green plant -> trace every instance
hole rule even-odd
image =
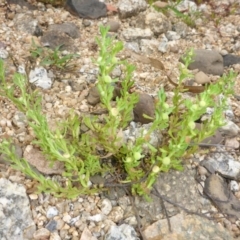
[[[231,72],[219,79],[217,83],[207,87],[205,91],[197,96],[194,102],[182,97],[184,90],[183,81],[190,76],[187,68],[191,61],[194,51],[189,51],[183,59],[184,64],[180,66],[179,86],[175,88],[171,107],[167,103],[164,89],[159,90],[155,108],[155,116],[149,130],[144,133],[133,142],[123,142],[122,131],[128,126],[132,118],[132,110],[138,99],[138,95],[129,91],[133,84],[132,75],[134,70],[134,66],[118,59],[117,55],[123,48],[123,44],[108,37],[108,29],[100,27],[101,38],[96,38],[100,49],[99,56],[95,63],[99,68],[97,87],[100,94],[101,104],[108,112],[101,121],[96,117],[78,117],[72,110],[66,120],[61,123],[56,131],[50,130],[46,117],[42,114],[41,105],[41,96],[37,90],[28,92],[26,76],[16,73],[13,78],[13,84],[9,85],[5,79],[3,61],[0,61],[0,78],[2,86],[0,94],[9,99],[22,111],[26,114],[30,126],[34,131],[36,138],[33,144],[39,146],[51,164],[57,161],[63,162],[65,168],[63,175],[66,184],[55,182],[50,178],[46,178],[33,170],[26,160],[17,158],[13,153],[10,143],[5,140],[0,145],[0,151],[6,155],[14,168],[18,169],[27,175],[39,181],[39,191],[50,192],[57,196],[68,197],[75,197],[80,194],[87,194],[94,193],[108,186],[107,184],[99,188],[89,187],[88,183],[91,176],[98,174],[104,175],[108,173],[114,174],[116,172],[125,177],[117,177],[118,184],[124,184],[131,185],[133,194],[143,195],[147,197],[157,177],[161,171],[167,172],[171,168],[181,170],[183,156],[196,150],[197,144],[205,138],[213,134],[216,129],[224,124],[223,112],[226,107],[226,99],[232,92],[235,74]],[[195,128],[195,123],[206,111],[207,107],[214,107],[214,112],[210,119],[204,123],[201,131]],[[152,146],[149,142],[150,134],[155,131],[161,131],[164,136],[161,144],[157,147]],[[124,72],[124,76],[122,80],[112,78],[111,73],[115,67],[120,65]],[[101,161],[106,155],[115,159],[116,164],[113,166]],[[120,93],[113,102],[114,88],[115,83],[121,88]],[[79,130],[83,123],[89,130],[83,133]],[[215,97],[222,94],[221,102],[215,101]],[[145,146],[148,146],[148,152],[144,151]]]
[[[62,70],[65,70],[69,68],[71,64],[71,61],[80,56],[77,54],[69,54],[63,55],[60,51],[60,50],[62,46],[58,46],[53,50],[36,45],[36,44],[33,40],[32,45],[32,49],[30,50],[31,56],[32,58],[37,59],[39,58],[40,59],[40,63],[39,64],[43,66],[51,67],[51,68],[55,67]]]

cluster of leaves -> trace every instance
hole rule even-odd
[[[72,111],[66,120],[59,124],[59,128],[54,131],[50,130],[47,120],[41,109],[41,97],[38,90],[27,92],[27,76],[17,73],[13,76],[13,84],[9,85],[5,79],[3,61],[0,61],[0,74],[1,86],[0,95],[9,99],[27,116],[29,123],[35,134],[36,140],[32,143],[38,145],[52,165],[55,161],[63,161],[65,170],[63,174],[65,182],[61,184],[34,171],[25,159],[17,159],[9,142],[3,141],[0,145],[0,151],[6,155],[14,168],[18,169],[39,182],[39,191],[50,192],[56,195],[71,198],[81,194],[96,193],[99,188],[89,186],[89,179],[96,174],[103,175],[117,171],[125,177],[117,179],[119,184],[131,184],[133,193],[147,196],[160,172],[172,169],[182,170],[182,157],[187,153],[196,150],[196,145],[205,138],[214,134],[216,129],[224,124],[223,113],[226,107],[226,99],[232,91],[235,74],[231,72],[224,76],[215,84],[208,86],[205,91],[197,96],[195,102],[182,98],[183,86],[183,81],[190,76],[187,68],[191,61],[193,54],[192,50],[183,58],[184,64],[180,66],[179,86],[174,89],[173,105],[169,106],[166,101],[166,95],[164,89],[159,89],[155,109],[155,117],[150,128],[133,142],[123,142],[122,131],[127,127],[132,118],[132,111],[138,100],[138,95],[129,91],[134,84],[132,76],[134,70],[134,66],[117,58],[117,54],[123,49],[123,43],[115,40],[108,36],[108,29],[100,27],[101,37],[96,39],[100,49],[99,56],[95,63],[99,68],[99,73],[97,85],[102,105],[108,112],[102,121],[93,116],[86,117],[79,117]],[[201,130],[195,129],[195,123],[206,111],[209,106],[215,109],[210,119],[204,123]],[[149,137],[153,131],[160,131],[165,132],[165,136],[159,147],[154,146],[149,143]],[[120,65],[125,75],[122,80],[111,78],[111,71]],[[102,155],[115,159],[115,167],[102,161]],[[120,86],[120,94],[113,100],[115,83]],[[221,102],[215,101],[215,97],[222,94]],[[87,127],[89,131],[81,132],[81,125]],[[149,149],[147,153],[143,150],[146,145]],[[20,97],[16,97],[16,90]]]
[[[80,56],[77,54],[67,54],[63,55],[60,50],[62,46],[58,46],[53,50],[39,46],[33,41],[32,44],[32,49],[30,50],[31,56],[34,59],[40,59],[39,65],[44,66],[51,68],[56,68],[61,70],[70,68],[72,60]]]

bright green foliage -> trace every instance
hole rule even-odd
[[[134,66],[118,59],[117,55],[123,48],[123,44],[109,37],[107,28],[100,27],[101,36],[97,40],[100,49],[98,59],[94,62],[99,68],[97,87],[99,91],[102,106],[108,112],[101,123],[97,117],[79,117],[72,110],[66,120],[60,123],[56,131],[50,130],[47,120],[41,109],[41,98],[38,90],[33,91],[29,89],[26,76],[16,73],[13,78],[13,84],[9,85],[5,79],[3,61],[0,61],[0,78],[1,84],[0,95],[9,99],[17,106],[19,110],[25,113],[36,137],[34,144],[38,145],[51,164],[60,160],[65,166],[64,176],[65,184],[61,184],[34,171],[25,159],[17,159],[9,142],[3,141],[0,145],[0,151],[6,155],[14,168],[35,179],[39,182],[39,191],[50,192],[57,196],[72,198],[80,194],[90,194],[101,190],[101,188],[88,187],[89,179],[92,175],[118,172],[127,177],[118,180],[122,183],[131,183],[132,193],[147,196],[161,171],[167,172],[171,167],[179,171],[183,168],[181,163],[183,156],[197,150],[197,144],[205,138],[214,134],[215,130],[224,124],[223,112],[226,108],[226,99],[232,93],[235,74],[232,72],[220,78],[216,84],[209,85],[204,92],[196,96],[195,101],[190,101],[181,97],[184,90],[183,81],[190,76],[187,68],[191,61],[193,54],[192,49],[183,59],[184,64],[180,66],[179,86],[175,88],[171,107],[167,103],[164,89],[159,89],[155,109],[155,117],[149,130],[134,142],[124,143],[121,136],[122,132],[129,124],[132,118],[132,110],[138,99],[138,95],[129,91],[134,84],[132,77]],[[206,111],[208,106],[214,108],[214,112],[210,119],[204,123],[201,131],[195,128],[195,123]],[[154,131],[161,131],[164,135],[160,146],[156,148],[149,143],[149,136]],[[123,79],[113,79],[110,74],[116,66],[120,66],[124,73]],[[103,162],[101,153],[114,157],[117,163],[115,167]],[[121,88],[120,93],[113,102],[114,88],[116,84]],[[90,130],[82,133],[80,129],[83,123]],[[215,101],[215,97],[222,95],[221,100]],[[147,145],[149,150],[147,154],[143,149]],[[16,91],[20,97],[16,97]]]

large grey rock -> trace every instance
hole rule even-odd
[[[25,188],[21,185],[15,183],[11,183],[8,179],[1,178],[0,181],[0,240],[29,240],[33,239],[33,235],[35,231],[36,227],[33,221],[29,204],[29,200],[26,194]]]
[[[202,197],[199,193],[197,188],[197,184],[195,180],[196,170],[191,170],[186,168],[182,171],[170,170],[169,172],[160,174],[154,185],[156,189],[160,192],[160,194],[171,201],[180,205],[191,211],[210,211],[211,207],[211,202],[207,199]],[[147,202],[146,200],[139,197],[135,199],[135,204],[138,210],[140,217],[144,217],[146,224],[143,226],[147,226],[154,221],[161,220],[164,214],[161,203],[159,204],[160,198],[152,194],[150,196],[152,200],[151,202]],[[174,216],[180,212],[179,208],[165,201],[165,206],[169,217]]]
[[[238,180],[239,182],[240,178],[240,162],[235,160],[233,156],[221,149],[218,150],[222,152],[214,152],[207,155],[204,160],[200,162],[200,165],[204,167],[211,173],[213,173],[218,172],[218,173],[226,178]]]
[[[171,23],[167,18],[165,15],[160,12],[151,12],[147,14],[145,18],[145,22],[146,26],[148,26],[154,34],[154,35],[158,36],[163,33],[165,33],[171,29]]]
[[[74,47],[74,43],[73,41],[65,32],[53,30],[48,30],[50,31],[45,32],[41,38],[41,42],[43,46],[48,47],[54,50],[56,47],[60,47],[59,51],[60,50],[76,51],[76,48]]]
[[[107,14],[107,8],[106,4],[97,0],[67,0],[65,3],[65,9],[69,11],[69,12],[82,18],[86,18],[95,19],[106,16]]]
[[[128,41],[130,41],[142,39],[151,39],[153,36],[153,32],[148,28],[144,29],[138,28],[127,28],[122,31],[122,36]]]
[[[106,235],[104,239],[105,240],[139,240],[135,231],[133,227],[129,225],[125,224],[121,224],[123,225],[117,226],[112,225]]]
[[[206,179],[204,189],[204,193],[211,199],[213,203],[221,212],[225,216],[231,221],[233,222],[237,221],[240,217],[240,202],[238,198],[232,193],[228,184],[227,181],[220,176],[215,174],[212,174]]]
[[[205,218],[194,215],[186,215],[182,213],[170,218],[172,232],[173,233],[169,232],[167,220],[166,219],[160,220],[147,227],[143,232],[147,240],[155,240],[159,239],[164,240],[188,240],[211,239],[232,240],[234,239],[230,232],[225,229],[220,225],[216,223],[215,224],[213,220],[209,220]],[[218,236],[222,236],[219,239]]]
[[[118,8],[119,14],[121,18],[126,18],[134,16],[138,14],[138,13],[147,9],[147,4],[145,0],[119,0],[118,3]]]
[[[198,50],[194,50],[193,62],[189,65],[189,69],[191,70],[198,69],[203,72],[209,74],[218,75],[222,75],[224,70],[223,62],[223,58],[221,54],[217,51],[213,50],[197,49]]]
[[[66,23],[58,24],[53,24],[49,26],[49,30],[54,31],[58,31],[62,32],[66,34],[72,38],[79,38],[80,34],[78,27],[73,23],[69,22],[64,22]]]
[[[227,54],[223,56],[224,66],[228,66],[227,67],[235,64],[239,64],[240,62],[240,56],[235,55],[231,54]]]
[[[14,19],[14,25],[18,31],[20,31],[28,33],[35,36],[40,36],[42,35],[42,31],[38,23],[38,20],[37,20],[32,16],[28,14],[22,13],[20,13],[16,15]]]

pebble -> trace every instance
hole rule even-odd
[[[53,218],[53,217],[58,215],[58,213],[59,213],[57,208],[55,207],[49,207],[46,213],[47,218]]]
[[[34,236],[34,240],[37,240],[48,239],[50,235],[50,231],[49,230],[45,228],[42,228],[38,230],[34,233],[33,238]]]
[[[204,72],[200,71],[201,72],[196,73],[194,77],[195,82],[199,84],[203,84],[211,82],[210,81],[210,79]]]
[[[105,198],[106,199],[101,200],[98,204],[98,205],[101,209],[101,211],[104,215],[108,215],[111,211],[112,209],[112,205],[110,200]]]

